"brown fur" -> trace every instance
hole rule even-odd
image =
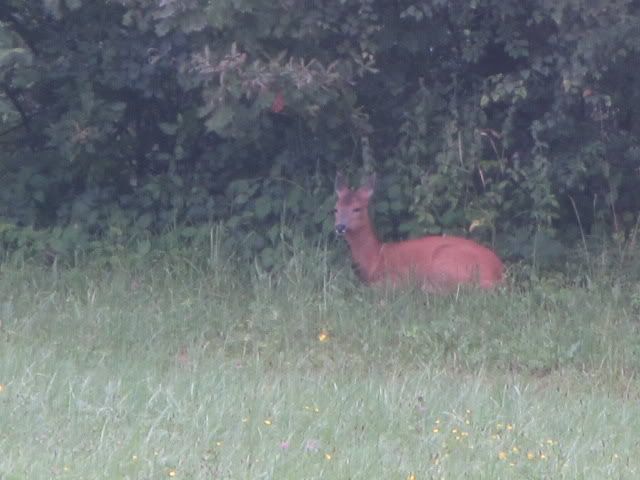
[[[338,196],[335,215],[336,231],[344,234],[349,245],[354,262],[362,279],[368,283],[388,283],[395,287],[413,281],[418,281],[424,290],[436,293],[448,292],[463,284],[476,285],[484,289],[491,289],[503,281],[503,264],[493,251],[469,239],[460,237],[440,236],[428,236],[392,243],[381,243],[375,234],[368,212],[369,202],[373,193],[374,177],[370,177],[364,185],[355,190],[349,189],[341,175],[336,178],[336,192]]]

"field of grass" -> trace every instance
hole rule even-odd
[[[527,479],[640,478],[640,283],[597,278],[580,288],[549,280],[510,286],[494,294],[467,293],[434,299],[417,292],[388,293],[357,285],[348,269],[328,268],[323,251],[298,252],[279,273],[239,272],[216,255],[197,263],[197,255],[157,254],[150,260],[95,262],[69,269],[5,262],[0,270],[0,479],[397,479]]]

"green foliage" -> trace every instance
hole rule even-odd
[[[381,182],[376,206],[380,230],[387,237],[432,233],[464,233],[473,225],[474,233],[515,258],[536,248],[539,232],[572,246],[584,237],[629,238],[640,205],[639,84],[633,65],[640,55],[640,13],[631,1],[596,0],[587,6],[570,1],[499,2],[495,0],[403,2],[371,0],[317,2],[244,0],[209,2],[193,0],[90,2],[86,0],[6,1],[0,17],[0,220],[25,235],[22,243],[10,239],[2,246],[41,245],[30,238],[33,232],[67,239],[62,251],[72,251],[100,238],[143,238],[183,226],[223,223],[248,259],[258,254],[262,263],[273,266],[280,243],[290,241],[293,230],[316,236],[327,224],[334,171],[377,170]]]

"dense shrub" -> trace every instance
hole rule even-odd
[[[583,235],[624,240],[633,233],[640,203],[639,91],[637,73],[640,15],[636,2],[597,0],[586,5],[572,0],[524,2],[443,0],[389,2],[374,0],[311,2],[299,0],[243,0],[208,2],[196,0],[115,0],[107,3],[82,0],[8,0],[0,13],[0,215],[2,245],[13,249],[28,244],[58,252],[75,251],[98,239],[141,238],[174,228],[222,222],[248,258],[259,252],[265,264],[273,263],[273,248],[294,230],[314,236],[326,228],[332,193],[331,180],[337,168],[353,173],[375,169],[382,179],[377,205],[378,223],[385,237],[426,232],[463,233],[471,224],[483,226],[472,233],[497,244],[505,255],[528,258],[537,246],[551,255],[561,241],[573,246]],[[33,240],[44,229],[43,239]]]

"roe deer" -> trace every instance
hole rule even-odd
[[[464,284],[476,285],[484,289],[490,289],[501,283],[503,276],[503,264],[493,251],[469,239],[450,236],[428,236],[391,243],[381,243],[374,231],[368,212],[369,202],[374,191],[375,175],[371,175],[358,189],[350,189],[342,175],[337,174],[335,188],[337,195],[335,215],[335,230],[337,234],[344,235],[349,245],[352,257],[360,277],[367,283],[387,283],[394,287],[415,281],[426,291],[433,293],[447,293]]]

